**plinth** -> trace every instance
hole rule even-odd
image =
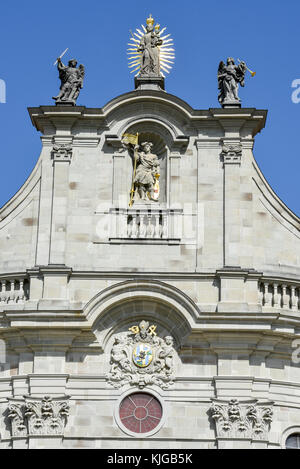
[[[152,77],[149,76],[145,77],[136,76],[138,77],[135,77],[135,89],[138,90],[153,90],[164,91],[165,87],[164,81],[164,77],[160,76]]]

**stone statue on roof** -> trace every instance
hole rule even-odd
[[[227,105],[236,105],[240,107],[241,100],[238,96],[238,85],[244,87],[245,83],[244,79],[247,68],[246,64],[242,61],[236,66],[234,59],[229,57],[226,64],[222,61],[220,62],[218,70],[218,87],[220,91],[218,98],[219,102],[223,107]]]
[[[68,66],[65,66],[62,62],[60,56],[57,60],[57,66],[59,73],[59,77],[61,81],[60,91],[58,95],[52,98],[56,101],[56,104],[63,104],[76,105],[76,101],[79,95],[80,90],[83,86],[84,71],[84,67],[81,63],[77,69],[77,60],[73,59],[68,62]]]

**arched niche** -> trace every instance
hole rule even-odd
[[[163,282],[155,281],[139,280],[141,281],[127,281],[119,283],[109,287],[98,294],[86,305],[85,314],[98,341],[104,350],[107,342],[113,334],[127,330],[130,327],[138,323],[143,319],[156,324],[161,334],[172,335],[178,348],[182,344],[189,335],[196,321],[200,314],[198,307],[188,296],[176,288]]]
[[[172,124],[159,117],[154,118],[148,115],[141,117],[132,117],[123,121],[122,125],[116,130],[116,134],[106,134],[103,147],[103,151],[111,151],[114,155],[113,184],[113,203],[116,208],[124,205],[124,200],[126,200],[125,206],[128,206],[132,181],[133,169],[133,155],[129,155],[122,145],[122,137],[124,133],[134,134],[139,133],[139,143],[145,141],[149,141],[153,143],[152,152],[158,155],[160,163],[160,196],[159,203],[151,202],[155,206],[162,206],[161,208],[168,208],[169,204],[168,195],[170,187],[170,157],[173,155],[179,156],[184,153],[189,142],[189,137],[185,135],[179,134]]]
[[[170,152],[172,137],[171,133],[162,125],[152,121],[147,120],[137,122],[127,127],[124,133],[139,134],[139,144],[145,142],[149,142],[153,143],[152,152],[158,156],[160,167],[160,177],[159,181],[160,185],[160,191],[159,204],[165,206],[167,202],[168,168],[168,156]]]

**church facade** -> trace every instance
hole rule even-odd
[[[297,350],[300,327],[300,220],[283,203],[270,187],[253,157],[254,136],[265,127],[267,111],[235,106],[229,102],[222,107],[198,110],[163,90],[162,79],[151,77],[136,78],[136,89],[112,100],[101,109],[61,103],[29,109],[30,117],[42,140],[41,154],[30,176],[18,192],[0,210],[0,306],[2,359],[0,366],[0,448],[211,448],[286,448],[288,439],[300,433],[300,373]]]

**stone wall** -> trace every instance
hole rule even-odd
[[[300,428],[300,366],[292,358],[299,329],[300,299],[299,219],[281,202],[261,174],[253,155],[254,136],[264,127],[267,112],[254,109],[223,109],[195,110],[178,98],[163,92],[145,90],[124,94],[101,108],[46,106],[28,109],[33,123],[42,134],[42,150],[35,169],[20,190],[0,211],[0,421],[1,447],[128,448],[284,448],[286,437]],[[162,196],[159,202],[128,205],[132,178],[132,160],[121,141],[123,132],[137,133],[152,141],[162,164],[161,188]],[[162,417],[158,425],[143,436],[125,428],[119,414],[120,405],[127,396],[138,392],[150,394],[162,409]],[[147,332],[143,351],[151,352],[151,364],[141,368],[134,367],[134,337],[128,337],[129,329],[136,328],[144,320],[157,332]]]

